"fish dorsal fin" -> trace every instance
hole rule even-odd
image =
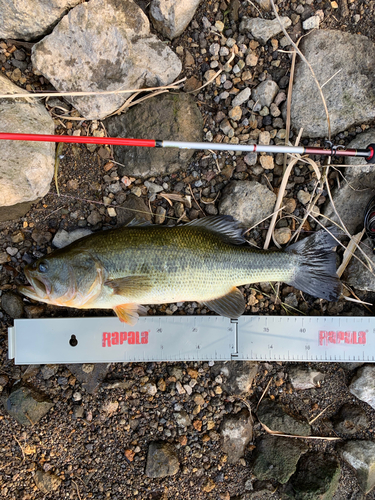
[[[140,315],[144,315],[148,312],[145,307],[139,304],[131,303],[126,304],[122,304],[112,308],[120,320],[121,322],[130,324],[132,326],[136,324],[138,320]]]
[[[130,228],[139,227],[144,227],[153,225],[152,222],[148,221],[144,219],[138,219],[135,217],[128,223],[123,227],[132,227]]]
[[[152,288],[152,284],[149,276],[141,275],[132,275],[114,279],[105,281],[103,285],[110,287],[115,295],[119,295],[130,298],[146,292]]]
[[[232,319],[236,319],[243,314],[246,306],[245,301],[243,295],[238,288],[234,287],[228,294],[227,294],[222,297],[209,301],[202,302],[203,304],[213,311],[221,315]]]
[[[218,215],[220,216],[207,217],[199,219],[196,219],[184,225],[204,228],[208,231],[217,235],[224,241],[227,243],[239,245],[247,242],[243,236],[243,230],[239,226],[239,222],[235,220],[232,216],[224,215]]]

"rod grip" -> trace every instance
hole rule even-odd
[[[366,162],[369,163],[374,164],[375,162],[375,144],[373,143],[367,146],[367,150],[369,150],[371,154],[366,158]]]

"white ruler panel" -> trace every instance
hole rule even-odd
[[[135,327],[120,322],[116,317],[90,318],[36,319],[31,320],[23,319],[15,320],[14,325],[8,332],[9,346],[9,358],[14,358],[16,364],[83,363],[107,362],[154,361],[209,360],[231,359],[231,355],[234,351],[236,328],[229,319],[216,316],[188,316],[154,317],[141,317]]]
[[[375,318],[369,317],[297,317],[275,316],[243,316],[239,318],[238,353],[238,359],[281,361],[328,361],[337,362],[358,361],[375,362]]]
[[[112,362],[183,361],[247,360],[282,361],[318,361],[337,362],[358,361],[375,362],[375,317],[298,317],[276,316],[242,316],[237,322],[218,316],[164,316],[140,318],[135,328],[123,323],[114,317],[97,318],[27,319],[16,320],[8,332],[9,346],[9,358],[18,364],[79,363]]]

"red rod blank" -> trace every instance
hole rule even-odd
[[[49,142],[53,142],[93,144],[119,145],[128,146],[155,147],[157,141],[146,139],[118,138],[102,137],[80,136],[73,136],[38,134],[5,133],[0,133],[0,140],[17,140],[26,141]]]

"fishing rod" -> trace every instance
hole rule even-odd
[[[144,139],[105,137],[79,136],[36,134],[8,133],[3,133],[0,133],[0,140],[29,141],[45,142],[68,143],[97,144],[124,146],[131,146],[157,148],[169,148],[222,151],[258,152],[273,153],[306,154],[336,157],[361,157],[365,159],[367,163],[375,163],[375,144],[371,144],[365,149],[346,149],[340,145],[337,146],[327,140],[328,148],[298,146],[280,145],[270,145],[248,144],[250,145],[203,142],[188,142]]]

